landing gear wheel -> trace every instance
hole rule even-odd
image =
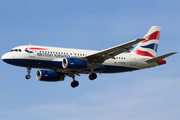
[[[24,76],[27,78],[25,79],[30,79],[32,77],[29,75]]]
[[[97,74],[96,73],[92,73],[89,75],[89,79],[92,80],[96,79],[97,78]]]
[[[27,67],[28,76],[27,74],[25,77],[26,79],[30,79],[31,77],[30,73],[31,71],[31,67]]]
[[[72,82],[71,83],[71,87],[74,88],[78,86],[79,84],[79,82],[75,80]]]

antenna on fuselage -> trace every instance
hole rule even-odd
[[[31,43],[28,45],[31,46]]]

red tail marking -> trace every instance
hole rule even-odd
[[[149,35],[144,37],[145,38],[146,38],[148,39],[143,41],[140,43],[144,43],[150,40],[154,39],[159,40],[160,35],[160,31],[157,31]]]
[[[134,52],[139,55],[144,56],[148,56],[154,58],[156,56],[154,56],[148,52],[146,51],[142,51],[137,49],[136,48]]]

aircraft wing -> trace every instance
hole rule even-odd
[[[139,38],[135,40],[133,40],[131,41],[117,46],[103,50],[99,52],[89,55],[84,58],[86,58],[88,62],[100,64],[104,62],[106,60],[110,58],[116,59],[114,58],[116,57],[113,57],[124,52],[130,52],[128,51],[134,47],[132,45],[136,44],[146,39],[142,38]]]

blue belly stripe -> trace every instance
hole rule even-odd
[[[3,61],[9,64],[17,66],[25,67],[29,67],[43,69],[49,69],[56,68],[55,65],[54,67],[52,61],[38,60],[21,59],[3,59]],[[105,66],[99,66],[93,71],[97,72],[100,71],[98,72],[105,73],[113,73],[124,72],[137,70],[139,69],[127,67],[117,66],[103,65]],[[56,67],[59,69],[63,69],[62,65],[61,67],[62,62],[59,62],[60,66]],[[84,70],[87,71],[87,70],[88,69]],[[90,71],[89,69],[88,71]]]

